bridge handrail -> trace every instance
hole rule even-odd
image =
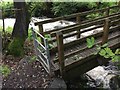
[[[120,6],[117,5],[115,6],[109,7],[101,9],[93,10],[82,12],[77,13],[69,15],[67,15],[59,17],[53,18],[48,20],[37,22],[35,23],[35,27],[37,25],[41,25],[47,23],[53,22],[64,19],[68,19],[73,18],[79,16],[86,15],[90,13],[91,13],[95,12],[93,13],[97,12],[101,12],[112,9]]]
[[[80,33],[84,33],[84,32],[92,30],[95,28],[102,26],[103,20],[104,22],[104,18],[100,19],[86,23],[80,24],[79,26],[79,24],[68,28],[64,28],[60,30],[58,31],[60,31],[64,34],[65,34],[72,32],[77,31],[79,30],[79,32],[74,33],[74,35],[78,33],[79,34]],[[100,23],[101,25],[99,25],[93,28],[93,29],[89,29],[82,31],[80,31],[80,29],[82,29],[96,24],[97,22],[97,24]],[[110,17],[107,17],[112,20],[116,18],[120,17],[120,13],[117,14],[119,15],[115,15]],[[55,37],[56,35],[56,31],[55,31],[51,33],[50,32],[51,37]],[[54,42],[56,38],[53,39],[48,42],[52,42],[53,41]],[[72,36],[70,35],[66,35],[68,36],[63,36],[63,38],[66,37]]]
[[[63,42],[63,33],[60,31],[59,30],[56,34],[57,42],[58,52],[58,56],[57,60],[59,60],[60,71],[61,75],[63,75],[65,71],[64,67],[65,69],[65,58],[69,57],[70,56],[75,54],[76,53],[81,52],[79,51],[87,49],[85,48],[84,48],[76,52],[71,53],[67,55],[64,54],[64,50],[65,46]],[[102,45],[106,43],[108,40],[109,31],[111,31],[110,28],[111,26],[110,21],[111,23],[110,18],[107,18],[103,20],[106,22],[104,22],[103,31],[98,34],[101,34],[102,36],[102,41],[98,42],[98,44],[101,43]],[[116,26],[118,27],[119,26],[120,28],[120,25]],[[112,30],[113,32],[113,29]]]

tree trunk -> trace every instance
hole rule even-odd
[[[27,7],[26,4],[24,0],[21,0],[24,2],[14,2],[14,8],[17,9],[19,9],[15,11],[16,19],[16,20],[12,34],[12,37],[18,37],[23,39],[27,39],[26,38],[28,34],[29,21],[30,23],[29,18]]]
[[[9,55],[10,54],[11,54],[15,56],[23,56],[24,54],[24,47],[23,49],[24,43],[28,35],[28,31],[30,19],[30,16],[28,12],[28,8],[26,4],[25,0],[21,0],[21,2],[15,2],[17,0],[14,0],[14,7],[16,9],[15,12],[16,22],[15,22],[12,34],[12,39],[13,39],[8,46]]]

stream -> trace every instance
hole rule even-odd
[[[69,90],[71,89],[72,90],[72,88],[78,88],[85,89],[90,88],[100,90],[100,89],[111,90],[120,90],[120,68],[118,68],[117,64],[119,63],[114,63],[110,61],[108,65],[106,66],[99,66],[85,73],[84,75],[80,76],[81,77],[74,80],[76,81],[70,81],[67,83],[68,89]]]

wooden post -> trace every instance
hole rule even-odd
[[[39,32],[40,34],[44,36],[43,33],[43,27],[41,23],[39,26],[38,24]],[[44,41],[41,37],[41,43],[44,44]]]
[[[57,42],[58,50],[58,54],[59,62],[60,72],[63,77],[64,74],[64,65],[65,67],[64,58],[64,49],[63,40],[63,36],[62,32],[57,32],[56,34]]]
[[[109,10],[110,10],[108,6],[105,13],[105,16],[109,16]]]
[[[118,5],[120,8],[120,2],[119,0]]]
[[[108,19],[105,19],[103,30],[102,43],[102,45],[106,43],[108,40],[109,31],[110,25],[110,19],[106,18]]]
[[[80,15],[77,15],[76,18],[76,23],[81,24],[81,20]],[[78,29],[77,32],[77,38],[80,38],[80,29]]]

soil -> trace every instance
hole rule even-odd
[[[2,56],[2,60],[0,60],[0,64],[3,65],[3,64],[8,66],[10,68],[11,72],[7,77],[3,76],[3,79],[2,88],[47,88],[49,84],[50,80],[50,77],[49,76],[44,69],[40,63],[40,62],[35,60],[35,61],[30,62],[31,58],[35,56],[33,44],[33,42],[28,40],[25,42],[25,46],[24,48],[25,52],[25,56],[23,57],[13,57],[15,56],[5,54],[5,51],[4,51]]]

